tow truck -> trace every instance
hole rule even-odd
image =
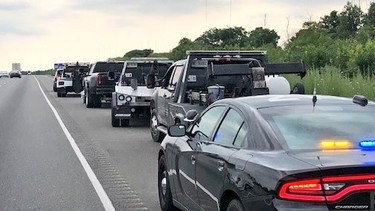
[[[55,77],[56,83],[56,87],[57,97],[66,97],[67,93],[70,92],[74,92],[77,94],[82,93],[83,89],[82,83],[83,79],[87,74],[88,73],[90,64],[86,62],[77,62],[75,63],[64,63],[60,65],[56,71],[59,72],[59,76]]]
[[[138,116],[149,117],[150,111],[150,103],[152,94],[155,89],[146,87],[146,77],[151,74],[157,80],[164,76],[168,68],[172,65],[173,61],[166,58],[153,58],[147,57],[145,58],[133,58],[124,62],[124,67],[121,74],[120,79],[115,86],[115,90],[112,94],[111,125],[115,127],[123,126],[124,127],[128,126],[131,119]]]
[[[187,111],[192,110],[199,112],[203,111],[207,106],[220,99],[246,96],[270,94],[271,89],[275,95],[279,92],[290,92],[291,89],[288,81],[279,74],[299,74],[301,78],[305,76],[306,72],[303,62],[274,64],[268,64],[265,51],[187,51],[187,59],[175,62],[168,70],[166,74],[158,84],[154,77],[147,77],[147,83],[149,88],[157,87],[152,95],[150,109],[151,109],[150,128],[152,137],[155,142],[159,142],[163,140],[169,126],[176,124],[183,124]]]

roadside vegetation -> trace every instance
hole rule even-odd
[[[306,93],[311,93],[315,84],[318,94],[325,94],[350,97],[356,94],[361,94],[375,101],[375,3],[371,3],[368,11],[364,12],[357,6],[348,1],[343,7],[342,11],[333,11],[316,21],[309,21],[304,23],[301,29],[284,43],[279,43],[280,36],[273,29],[259,27],[247,32],[244,27],[214,28],[210,29],[194,40],[187,38],[182,38],[176,47],[166,53],[155,53],[152,49],[134,50],[128,52],[123,56],[114,59],[123,60],[133,57],[154,57],[159,56],[177,60],[185,58],[187,50],[263,50],[267,51],[269,62],[287,62],[304,61],[309,74],[302,80],[306,87]],[[302,81],[298,77],[288,77],[292,84],[296,81]]]

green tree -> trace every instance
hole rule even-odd
[[[352,37],[353,37],[360,27],[362,25],[363,13],[359,7],[348,2],[345,6],[343,11],[340,13],[339,20],[339,24],[337,27],[336,35],[338,38],[345,39]]]
[[[265,45],[271,45],[275,47],[277,46],[278,41],[280,38],[276,31],[261,27],[257,27],[249,33],[249,39],[248,39],[251,46],[255,48],[258,48]]]
[[[242,27],[232,27],[234,28],[229,27],[229,28],[220,29],[216,28],[213,28],[205,32],[199,37],[194,41],[199,44],[208,48],[218,49],[222,49],[226,47],[227,46],[237,46],[241,49],[243,47],[248,37],[247,36],[247,31]]]
[[[144,50],[134,49],[136,50],[132,50],[124,54],[126,55],[122,56],[125,58],[142,57],[147,57],[154,52],[153,51],[152,49],[142,49]]]
[[[304,28],[297,32],[295,36],[291,38],[291,40],[285,48],[286,53],[287,61],[298,61],[303,60],[308,67],[323,67],[328,64],[329,64],[332,57],[331,52],[327,50],[332,45],[333,41],[329,34],[327,30],[322,28],[317,27],[317,24],[313,24],[311,22],[304,24]]]
[[[369,10],[368,8],[368,12],[365,16],[364,14],[363,22],[365,26],[375,26],[375,2],[372,2],[370,5]]]
[[[187,38],[184,38],[179,41],[178,46],[175,47],[170,53],[170,59],[177,60],[183,59],[186,58],[186,51],[191,50],[196,50],[201,49],[203,48],[196,43]]]

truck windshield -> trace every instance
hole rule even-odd
[[[96,63],[94,68],[93,73],[104,72],[118,72],[120,73],[122,71],[123,67],[124,64],[122,62],[117,63],[99,62],[97,63]]]
[[[147,75],[152,73],[153,69],[153,64],[151,63],[138,63],[136,67],[126,67],[126,68],[124,72],[122,82],[127,85],[129,85],[132,78],[133,79],[137,79],[138,85],[145,85],[145,78]],[[158,79],[162,78],[165,74],[171,64],[172,63],[158,63],[158,66],[155,72],[153,72]]]

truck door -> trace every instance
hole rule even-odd
[[[181,78],[184,68],[184,66],[182,65],[178,65],[174,70],[168,86],[166,92],[164,93],[165,99],[165,106],[164,104],[165,112],[165,116],[164,120],[167,120],[166,125],[170,125],[168,121],[169,121],[171,114],[170,115],[169,104],[172,103],[173,103],[177,101],[181,84]]]

